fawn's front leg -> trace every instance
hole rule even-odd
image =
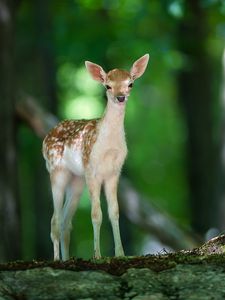
[[[115,256],[124,256],[124,252],[122,244],[120,235],[119,222],[119,210],[117,198],[117,188],[118,184],[119,174],[113,176],[109,178],[105,181],[105,192],[108,205],[108,212],[112,227],[114,240],[115,248]]]
[[[87,179],[87,183],[91,199],[91,215],[93,228],[94,238],[94,258],[101,258],[100,243],[100,230],[102,222],[102,214],[100,202],[100,198],[101,184],[97,179],[93,177]]]

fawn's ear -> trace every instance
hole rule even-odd
[[[131,76],[134,80],[138,78],[143,75],[144,72],[147,66],[149,59],[149,54],[146,54],[140,58],[136,61],[134,63],[130,71]]]
[[[89,61],[85,61],[85,64],[88,71],[94,80],[98,81],[102,83],[104,83],[106,79],[106,74],[104,70],[103,71],[102,67],[96,64]]]

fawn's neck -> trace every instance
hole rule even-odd
[[[115,103],[109,100],[108,100],[106,108],[101,121],[101,126],[102,130],[104,127],[104,131],[110,132],[118,134],[120,133],[124,134],[124,125],[125,107],[125,103],[121,104],[123,105],[117,104]]]

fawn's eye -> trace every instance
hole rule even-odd
[[[133,86],[133,83],[131,83],[127,86],[130,88],[134,87]]]
[[[107,90],[110,90],[112,88],[108,85],[105,86]]]

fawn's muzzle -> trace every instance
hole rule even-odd
[[[118,96],[116,97],[119,102],[124,102],[126,98],[125,96]]]

